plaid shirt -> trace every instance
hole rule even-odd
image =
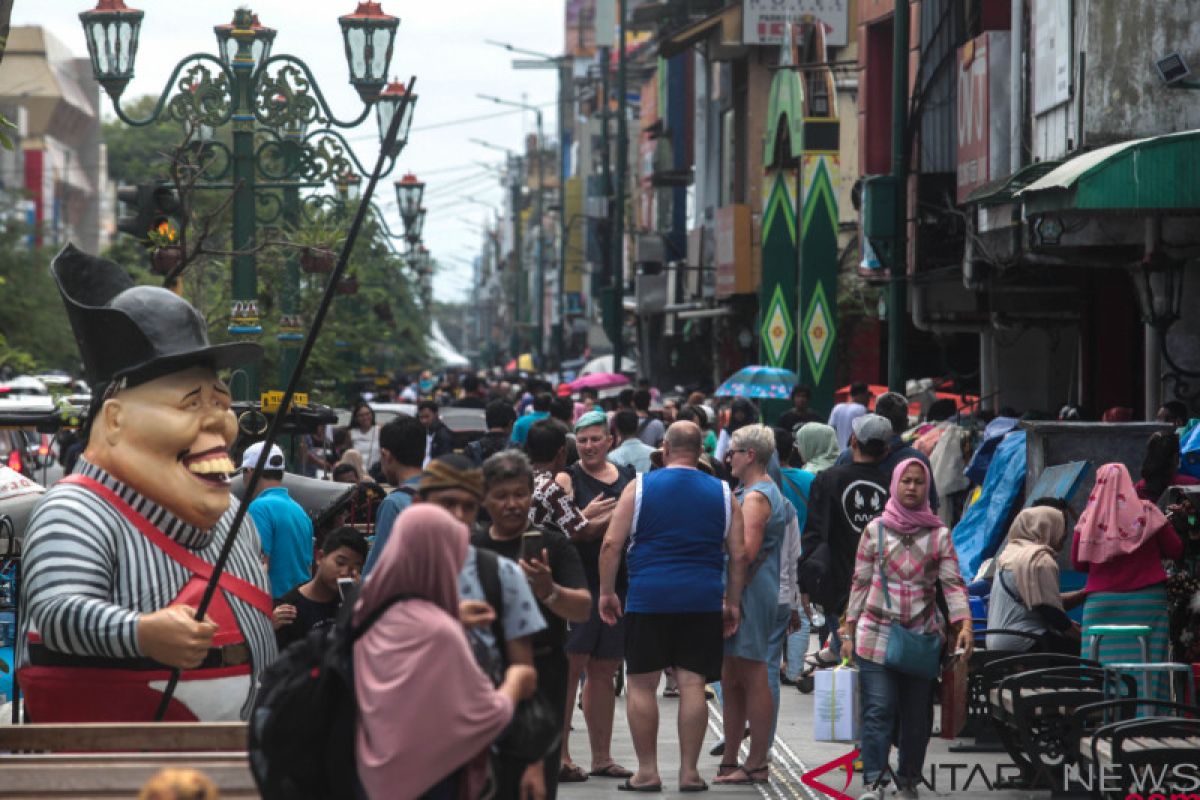
[[[891,609],[887,607],[881,575],[877,527],[882,524],[878,519],[867,526],[859,542],[846,617],[847,622],[856,622],[855,651],[858,656],[876,663],[885,663],[890,625],[899,623],[912,632],[944,634],[944,621],[936,602],[937,584],[940,580],[952,623],[970,619],[968,597],[949,530],[941,527],[926,534],[902,536],[884,528],[884,545]]]
[[[589,522],[571,497],[555,480],[553,474],[547,471],[535,472],[533,497],[529,515],[530,524],[536,527],[548,526],[555,528],[571,539],[578,539]]]

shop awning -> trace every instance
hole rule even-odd
[[[1016,193],[1017,198],[1024,202],[1026,215],[1058,211],[1129,212],[1174,211],[1200,211],[1200,130],[1196,130],[1124,142],[1097,149],[1067,161]]]
[[[991,181],[977,188],[966,197],[964,204],[972,205],[1001,205],[1016,202],[1015,195],[1059,166],[1063,162],[1057,161],[1046,161],[1025,166],[1013,174]]]
[[[666,58],[676,55],[708,37],[715,32],[719,32],[718,49],[725,47],[741,47],[742,7],[738,4],[726,8],[660,39],[659,46],[659,54]]]

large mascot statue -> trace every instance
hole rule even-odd
[[[17,652],[18,676],[31,722],[153,721],[172,667],[184,670],[164,720],[239,720],[248,716],[259,674],[276,655],[269,596],[257,534],[247,517],[203,623],[193,617],[237,509],[230,497],[231,456],[236,427],[229,391],[216,371],[260,358],[262,349],[252,344],[209,345],[204,318],[184,300],[166,289],[135,285],[119,266],[67,246],[51,265],[94,392],[85,449],[74,473],[51,488],[31,516],[23,555],[22,620]]]

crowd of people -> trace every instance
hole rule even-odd
[[[967,585],[937,491],[927,447],[913,446],[908,398],[890,392],[873,398],[858,385],[824,422],[809,409],[803,386],[772,428],[751,400],[715,401],[698,393],[665,401],[643,385],[602,403],[593,391],[572,399],[535,380],[521,390],[469,379],[455,400],[421,401],[418,415],[376,425],[368,403],[354,408],[349,430],[329,437],[341,452],[310,448],[326,477],[378,488],[378,502],[358,506],[328,532],[306,529],[273,468],[249,508],[261,536],[275,607],[276,635],[281,648],[334,619],[345,582],[365,578],[358,617],[389,591],[423,599],[386,610],[382,625],[354,646],[360,718],[357,752],[360,779],[367,796],[467,797],[490,778],[499,797],[554,798],[560,784],[607,778],[629,791],[661,791],[657,741],[661,695],[678,698],[679,791],[766,783],[781,700],[780,686],[848,662],[859,669],[863,800],[879,799],[890,782],[900,798],[918,797],[938,672],[895,660],[892,638],[926,637],[944,657],[968,658],[975,644]],[[1138,484],[1121,464],[1105,464],[1077,526],[1059,498],[1037,498],[1015,516],[996,562],[989,608],[989,649],[1080,653],[1080,626],[1068,614],[1082,605],[1084,627],[1094,620],[1152,624],[1151,656],[1164,661],[1171,645],[1195,648],[1196,625],[1177,600],[1191,596],[1162,560],[1199,560],[1196,516],[1200,501],[1181,494],[1164,512],[1146,498],[1183,483],[1175,434],[1155,434]],[[516,709],[535,698],[559,720],[560,739],[538,759],[521,759],[499,744]],[[484,409],[487,430],[456,452],[437,413],[448,403]],[[712,688],[719,694],[726,738],[713,752],[723,756],[710,777],[699,764]],[[615,706],[623,686],[636,764],[623,765],[613,757]],[[400,734],[387,722],[425,708],[456,720],[445,730]],[[1058,557],[1070,537],[1069,558],[1088,578],[1084,589],[1061,592]],[[1133,660],[1127,646],[1115,641],[1101,652],[1103,660]],[[586,744],[570,737],[578,705],[586,723]],[[418,663],[455,678],[434,682]]]

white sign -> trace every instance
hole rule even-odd
[[[1070,0],[1034,0],[1032,8],[1032,18],[1034,45],[1033,62],[1033,114],[1041,114],[1069,100],[1071,96],[1071,67],[1072,53]]]
[[[784,28],[787,22],[799,23],[817,21],[825,24],[826,44],[832,47],[842,47],[848,44],[849,0],[744,0],[743,13],[743,43],[747,45],[782,45]]]

